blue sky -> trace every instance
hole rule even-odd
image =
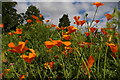
[[[71,22],[72,25],[74,21],[73,18],[75,16],[79,16],[81,17],[80,20],[83,20],[84,18],[85,13],[88,13],[88,19],[89,17],[88,21],[90,21],[93,17],[96,7],[97,6],[92,5],[93,2],[78,2],[78,1],[76,2],[75,0],[71,0],[71,2],[62,2],[64,0],[61,0],[61,2],[55,2],[54,0],[48,0],[48,2],[45,2],[47,0],[45,0],[43,2],[40,2],[41,1],[43,0],[39,0],[39,1],[39,2],[38,2],[34,1],[34,3],[32,0],[30,1],[31,0],[21,1],[23,0],[19,1],[17,0],[18,4],[16,7],[16,8],[18,11],[18,13],[23,13],[27,10],[28,6],[33,5],[37,7],[43,15],[46,18],[44,19],[48,19],[52,20],[51,23],[53,23],[57,25],[59,22],[59,18],[61,18],[63,14],[68,14],[69,18]],[[96,19],[98,19],[102,21],[99,24],[100,27],[105,27],[106,19],[104,15],[110,13],[110,15],[113,11],[114,6],[115,7],[119,7],[117,5],[119,4],[116,2],[102,2],[106,5],[102,6],[99,7],[95,20]],[[90,0],[93,1],[95,0]]]

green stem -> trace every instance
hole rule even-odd
[[[90,28],[95,18],[98,8],[97,6],[95,13],[92,21],[90,25]]]
[[[104,66],[104,78],[105,80],[106,70],[106,66],[107,56],[108,46],[107,46],[105,54]]]

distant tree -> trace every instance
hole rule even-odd
[[[18,11],[14,8],[17,4],[17,2],[3,2],[2,5],[2,23],[3,23],[5,27],[3,28],[3,32],[7,32],[11,30],[15,30],[16,28],[19,24],[20,21],[22,23],[23,22],[22,19],[21,15],[16,12]]]
[[[41,21],[45,19],[42,17],[41,18],[39,17],[40,13],[39,9],[36,8],[36,6],[30,5],[25,13],[24,17],[26,21],[28,19],[34,20],[31,16],[33,15],[40,18],[38,19],[41,20]]]
[[[66,27],[70,26],[70,22],[67,14],[65,14],[62,16],[63,17],[59,19],[59,23],[58,26],[61,27]]]

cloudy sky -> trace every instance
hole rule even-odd
[[[19,2],[18,3],[16,7],[15,7],[18,11],[18,13],[23,13],[27,10],[28,6],[33,5],[37,7],[40,11],[41,15],[42,13],[46,20],[48,19],[52,20],[51,23],[53,23],[57,25],[59,22],[59,18],[61,18],[63,14],[68,14],[69,18],[71,22],[71,24],[72,26],[74,21],[73,18],[75,16],[79,16],[81,17],[80,20],[83,20],[84,18],[85,13],[88,13],[88,16],[89,20],[88,18],[89,22],[93,17],[96,7],[97,6],[91,4],[96,0],[91,0],[92,2],[86,0],[78,2],[78,0],[76,3],[76,0],[68,0],[70,1],[66,0],[67,1],[63,0],[65,1],[61,0],[60,1],[54,0],[37,0],[39,1],[35,0],[37,1],[33,0],[13,0],[15,1]],[[109,2],[102,2],[106,5],[102,6],[99,7],[99,8],[95,19],[101,20],[101,22],[99,24],[100,28],[101,26],[104,27],[105,27],[105,24],[107,20],[106,19],[104,15],[107,14],[111,14],[113,12],[113,8],[116,7],[118,7],[118,0],[114,0],[114,2],[111,1],[113,0],[109,0]],[[97,0],[100,1],[104,1],[102,0]]]

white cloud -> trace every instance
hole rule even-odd
[[[87,2],[85,3],[84,1],[82,4],[82,2],[78,4],[72,4],[72,2],[31,2],[31,4],[37,7],[43,15],[45,18],[46,19],[52,19],[52,21],[51,22],[57,25],[59,22],[59,18],[61,18],[63,14],[68,14],[68,15],[70,19],[72,25],[74,21],[73,18],[75,16],[80,16],[82,21],[83,18],[83,15],[78,13],[81,9],[83,9],[88,13],[88,17],[92,19],[95,11],[96,7],[95,5],[91,5],[91,3]],[[104,13],[108,11],[110,11],[112,14],[112,10],[114,9],[110,8],[116,5],[115,3],[105,3],[105,5],[100,7],[99,8],[95,19],[98,19],[102,16],[104,16]],[[18,2],[18,6],[17,4],[16,8],[20,14],[21,13],[22,13],[26,11],[29,5],[26,4],[26,2]],[[99,23],[100,26],[105,26],[106,20],[105,18],[102,18],[103,22]],[[53,1],[55,0],[51,0],[49,1]],[[60,0],[62,1],[64,0]]]

